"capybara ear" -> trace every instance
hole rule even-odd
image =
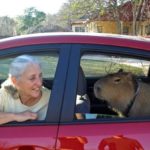
[[[127,72],[127,78],[129,79],[133,79],[133,74],[131,72]]]
[[[122,67],[121,69],[118,70],[118,73],[124,72],[123,71]]]

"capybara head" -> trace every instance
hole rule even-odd
[[[134,96],[136,89],[136,81],[134,75],[130,72],[125,72],[119,71],[119,72],[111,74],[109,74],[105,76],[100,78],[94,85],[94,91],[95,97],[101,100],[105,100],[106,101],[113,107],[123,112],[126,108],[130,101]]]

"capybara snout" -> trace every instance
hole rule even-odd
[[[99,93],[101,89],[100,85],[101,87],[101,85],[98,80],[94,85],[94,91],[95,95],[97,95],[97,93]],[[96,96],[96,97],[97,97],[98,96]]]

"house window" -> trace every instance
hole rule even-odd
[[[75,32],[85,32],[85,27],[75,27]]]
[[[141,35],[143,35],[143,25],[141,25]]]
[[[145,33],[148,35],[150,35],[150,25],[147,25],[145,28]]]
[[[123,28],[123,34],[128,34],[129,32],[129,27],[125,26]]]
[[[102,26],[97,26],[97,29],[98,33],[102,33]]]

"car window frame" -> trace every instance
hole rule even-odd
[[[63,101],[63,95],[65,87],[66,75],[68,67],[68,63],[70,52],[70,44],[37,44],[35,45],[29,45],[16,47],[0,50],[0,60],[1,58],[1,57],[6,58],[12,56],[10,57],[17,56],[23,54],[39,55],[45,53],[57,53],[59,54],[58,58],[58,62],[55,74],[52,91],[51,92],[49,104],[47,114],[45,120],[40,121],[40,120],[20,122],[12,122],[2,125],[3,126],[23,126],[38,125],[53,124],[51,125],[58,124],[59,122],[61,109]],[[60,83],[62,84],[58,84],[62,79],[64,80]],[[54,114],[52,115],[47,115],[49,114]],[[59,75],[61,72],[61,76]],[[63,67],[61,66],[64,65]],[[58,93],[59,90],[59,95]],[[57,94],[56,96],[54,95]],[[63,73],[62,71],[63,69]]]
[[[147,60],[150,59],[150,52],[146,50],[142,49],[133,48],[125,47],[114,46],[93,44],[72,44],[71,54],[70,59],[70,61],[67,78],[65,95],[65,103],[64,101],[63,106],[62,113],[60,123],[63,124],[78,124],[97,123],[106,123],[104,122],[111,123],[116,122],[120,123],[125,122],[139,122],[150,121],[150,117],[146,117],[130,118],[116,118],[104,119],[106,118],[95,119],[75,120],[74,119],[75,104],[76,98],[76,93],[78,76],[78,72],[80,64],[80,59],[84,53],[98,52],[102,54],[113,54],[129,56],[131,55],[136,58],[139,57]],[[73,78],[72,80],[71,82],[71,78]],[[73,72],[72,70],[73,67]],[[70,93],[71,91],[71,95]],[[68,107],[69,105],[69,109]]]

